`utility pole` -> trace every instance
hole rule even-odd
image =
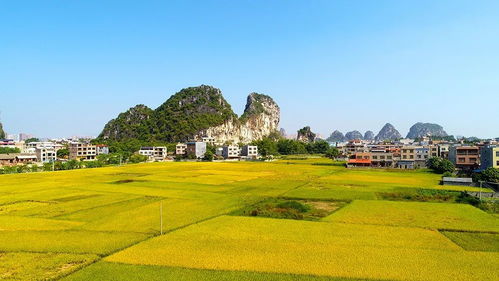
[[[55,161],[52,161],[52,171],[55,171]]]
[[[163,235],[163,213],[162,215],[163,211],[162,213],[163,206],[162,208],[163,205],[161,200],[160,205],[160,234]]]
[[[479,199],[481,202],[482,188],[483,181],[479,181],[480,185],[479,195]]]

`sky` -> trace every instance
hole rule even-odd
[[[371,130],[377,133],[386,122],[391,122],[404,136],[412,124],[419,122],[439,123],[450,134],[489,138],[499,136],[499,1],[400,1],[320,0],[160,1],[21,1],[0,1],[0,119],[8,133],[30,133],[40,137],[97,136],[107,121],[136,104],[144,104],[154,109],[182,88],[204,84],[219,88],[236,113],[242,114],[248,93],[255,92],[271,95],[281,108],[281,126],[290,134],[307,125],[327,138],[332,131]]]

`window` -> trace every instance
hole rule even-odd
[[[463,163],[465,162],[465,158],[458,158],[458,162]]]
[[[470,162],[475,162],[478,160],[475,158],[469,158]]]
[[[378,157],[376,156],[371,157],[374,159],[378,159]]]
[[[496,151],[496,157],[499,157],[499,151]]]

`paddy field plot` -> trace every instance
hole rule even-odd
[[[148,240],[104,259],[109,262],[216,270],[264,272],[356,278],[372,278],[406,280],[468,280],[475,278],[482,280],[494,280],[496,273],[489,271],[475,272],[476,267],[496,268],[499,264],[499,253],[466,252],[438,232],[419,228],[356,225],[256,218],[224,216],[185,228],[167,235]]]
[[[327,221],[357,224],[392,225],[395,226],[406,226],[439,229],[447,229],[477,231],[499,231],[499,224],[497,218],[485,212],[470,205],[464,204],[433,203],[421,202],[403,202],[376,200],[355,200],[347,206],[327,217],[322,220]]]
[[[495,272],[475,269],[497,267],[498,255],[497,245],[498,217],[466,204],[386,201],[386,193],[396,200],[396,196],[417,190],[474,190],[474,188],[439,185],[440,177],[425,170],[412,171],[363,169],[357,170],[344,168],[341,163],[322,158],[292,157],[272,162],[238,162],[214,163],[186,162],[138,164],[91,169],[0,176],[0,280],[157,280],[190,281],[208,280],[237,281],[263,280],[267,281],[382,280],[465,280],[472,277],[476,280],[497,280]],[[245,217],[270,202],[268,210],[280,212],[292,205],[289,200],[314,205],[299,216],[271,216],[275,218]],[[160,219],[162,215],[164,235],[160,235]]]

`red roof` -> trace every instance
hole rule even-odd
[[[371,162],[371,160],[369,159],[349,159],[348,161],[349,165],[350,163],[355,164],[370,164]]]

